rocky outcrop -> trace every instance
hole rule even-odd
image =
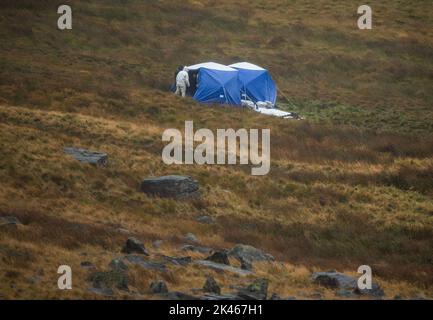
[[[184,238],[185,238],[185,241],[192,243],[197,243],[199,242],[197,237],[193,234],[191,233],[187,233]]]
[[[191,263],[192,262],[192,258],[190,256],[182,257],[178,257],[162,256],[164,260],[165,261],[174,264],[174,265],[185,266]]]
[[[345,296],[349,297],[351,292],[352,293],[363,295],[367,295],[375,297],[380,297],[384,296],[384,292],[377,283],[372,283],[372,289],[362,289],[362,290],[358,288],[358,279],[335,271],[331,271],[329,272],[318,272],[313,274],[312,278],[315,283],[328,288],[333,289],[337,289],[340,296]]]
[[[167,270],[165,264],[160,262],[152,261],[147,260],[141,256],[137,255],[128,255],[124,257],[126,261],[134,265],[137,265],[143,268],[150,270],[152,270],[164,272]]]
[[[234,267],[224,264],[216,263],[212,261],[204,260],[196,260],[195,263],[202,266],[210,268],[217,271],[221,271],[223,272],[225,271],[237,274],[243,276],[251,275],[252,273],[253,272],[247,270],[243,270],[239,268]]]
[[[108,155],[105,153],[91,151],[84,149],[80,148],[68,147],[64,149],[64,153],[71,156],[75,159],[81,162],[93,164],[99,166],[103,166],[107,165],[108,161]]]
[[[188,176],[179,176],[173,175],[171,176],[166,176],[154,178],[150,178],[143,180],[140,186],[140,190],[145,193],[150,195],[168,198],[183,199],[195,197],[199,195],[199,183],[195,180]]]
[[[211,248],[200,246],[196,246],[187,244],[187,245],[182,246],[181,249],[183,251],[187,251],[196,252],[204,254],[208,254],[212,252],[214,250]]]
[[[122,250],[122,253],[132,254],[133,253],[146,255],[150,255],[149,254],[145,248],[143,243],[137,239],[133,237],[129,238],[128,238],[125,245]]]
[[[227,252],[225,251],[218,251],[216,252],[215,252],[210,256],[205,259],[205,260],[210,261],[221,264],[230,265],[230,263]]]
[[[273,261],[275,260],[273,256],[262,251],[261,250],[249,245],[239,244],[238,244],[230,250],[228,254],[240,260],[243,259],[247,261],[253,262],[256,261]]]

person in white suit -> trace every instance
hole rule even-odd
[[[186,93],[186,89],[190,86],[188,70],[185,66],[183,69],[183,70],[178,73],[176,77],[176,90],[175,94],[180,96],[185,97]]]

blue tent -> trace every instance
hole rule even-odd
[[[193,97],[197,101],[204,103],[215,103],[235,105],[241,105],[241,85],[238,78],[238,70],[213,62],[208,62],[187,67],[190,72],[194,71],[198,72],[197,81],[197,89]]]
[[[239,71],[239,79],[241,83],[241,88],[242,94],[246,94],[249,99],[251,99],[255,104],[259,101],[268,101],[275,105],[277,97],[277,90],[276,85],[268,71],[260,67],[250,63],[246,62],[237,63],[229,66]]]

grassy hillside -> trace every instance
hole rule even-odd
[[[185,234],[192,231],[206,247],[229,248],[238,243],[251,244],[272,254],[283,263],[257,265],[257,275],[270,278],[270,291],[285,295],[307,296],[318,289],[310,280],[310,271],[334,269],[354,274],[360,264],[369,264],[389,297],[399,293],[408,298],[421,294],[431,298],[433,281],[433,90],[433,19],[429,1],[384,1],[374,5],[374,31],[361,31],[356,28],[356,1],[183,1],[73,1],[73,31],[60,31],[56,29],[58,1],[2,0],[0,14],[0,216],[16,216],[24,223],[16,230],[0,230],[0,298],[94,298],[88,291],[87,272],[80,267],[80,261],[90,261],[102,270],[119,252],[127,236],[118,229],[126,229],[150,247],[153,240],[165,240],[158,252],[177,256]],[[181,100],[166,91],[178,64],[190,64],[210,60],[226,63],[246,60],[269,67],[283,95],[281,105],[304,114],[308,121],[296,122],[270,118],[246,110],[200,106],[189,99]],[[268,177],[251,177],[249,167],[217,166],[165,166],[161,160],[161,133],[167,128],[183,128],[184,120],[194,120],[195,128],[271,128],[272,167]],[[197,267],[186,268],[172,267],[167,274],[132,269],[130,285],[147,299],[149,283],[162,276],[173,289],[185,291],[200,287],[210,272],[225,288],[245,280]],[[200,181],[203,195],[199,200],[186,202],[148,197],[138,191],[139,182],[150,175],[188,174]],[[109,166],[99,169],[74,161],[62,153],[65,146],[77,146],[109,153]],[[74,290],[66,293],[56,289],[58,265],[68,264],[74,269]],[[216,225],[203,225],[194,220],[202,213],[214,217]],[[333,292],[324,291],[324,296],[335,298]]]

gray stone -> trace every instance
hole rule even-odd
[[[196,246],[188,244],[181,247],[182,252],[183,251],[189,251],[201,253],[206,254],[212,253],[211,252],[214,250],[211,248],[200,246]]]
[[[229,251],[229,255],[234,257],[240,260],[242,258],[251,262],[258,261],[275,261],[274,257],[252,246],[248,245],[238,244]]]
[[[70,147],[66,147],[65,149],[64,147],[64,153],[71,156],[75,159],[81,162],[93,164],[99,166],[103,166],[107,165],[108,161],[108,155],[105,153],[90,151],[85,149],[79,148]]]
[[[146,269],[150,270],[154,270],[164,272],[166,271],[166,265],[160,262],[150,261],[149,261],[145,259],[141,256],[135,255],[129,255],[125,256],[125,258],[128,262],[134,265],[137,265]]]
[[[185,240],[188,242],[197,243],[199,242],[197,238],[194,234],[190,233],[187,233],[185,236]]]
[[[270,299],[271,300],[283,300],[278,294],[274,293],[273,293]]]
[[[232,294],[222,294],[224,295],[218,294],[206,293],[200,298],[201,300],[220,301],[243,300],[242,299],[242,298],[236,295]]]
[[[240,260],[241,264],[241,269],[251,271],[253,270],[253,266],[251,262],[247,259],[241,257],[239,260]]]
[[[215,223],[213,218],[209,216],[203,215],[196,217],[196,221],[204,224],[213,224]]]
[[[266,300],[267,296],[268,286],[268,280],[264,279],[257,279],[251,284],[247,287],[243,289],[239,290],[238,295],[240,297],[247,300]]]
[[[13,216],[3,216],[5,217],[0,217],[0,228],[3,227],[7,227],[15,229],[17,228],[17,225],[21,225],[21,223],[18,218],[17,218]]]
[[[207,293],[212,293],[220,295],[221,293],[221,289],[213,277],[208,277],[203,287],[203,291]]]
[[[165,282],[160,280],[154,282],[152,282],[150,286],[150,289],[153,294],[163,294],[168,293],[168,288]]]
[[[237,274],[242,276],[251,275],[252,273],[253,272],[247,270],[243,270],[239,268],[234,267],[224,264],[216,263],[211,261],[205,260],[196,260],[195,263],[205,267],[207,267],[217,271],[225,271]]]
[[[142,242],[137,239],[133,237],[130,237],[126,242],[126,243],[122,250],[122,253],[126,253],[129,254],[134,253],[146,255],[149,255]]]
[[[364,289],[362,290],[358,288],[358,279],[341,273],[335,272],[317,272],[312,275],[313,280],[315,283],[328,288],[333,289],[348,290],[354,293],[362,295],[368,295],[376,297],[381,297],[385,295],[383,291],[378,284],[373,282],[372,289]]]
[[[199,183],[190,177],[186,176],[179,176],[173,175],[171,176],[166,176],[154,178],[150,178],[143,180],[140,186],[140,190],[145,193],[150,195],[169,198],[180,199],[195,197],[199,195]]]
[[[175,265],[185,266],[191,263],[192,262],[192,258],[190,256],[184,257],[177,257],[163,256],[163,259],[166,261]]]
[[[215,252],[210,256],[205,259],[208,261],[210,261],[221,264],[230,265],[230,263],[227,252],[225,251],[218,251],[216,252]]]
[[[109,267],[113,270],[127,271],[128,270],[128,266],[120,259],[114,259],[110,262]]]

